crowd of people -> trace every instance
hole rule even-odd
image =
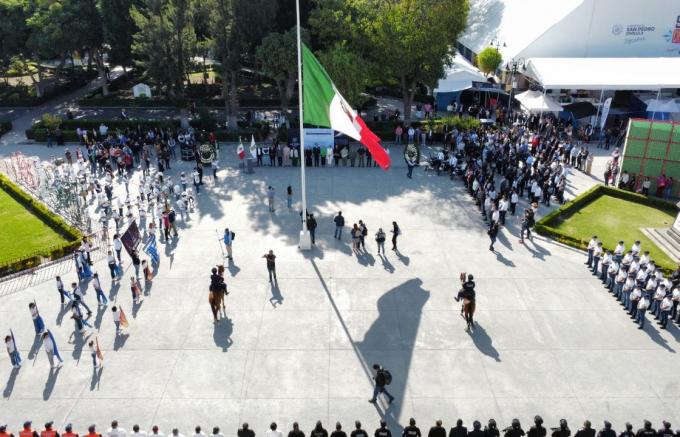
[[[464,425],[463,419],[457,419],[456,424],[447,430],[444,426],[442,420],[436,420],[434,425],[427,430],[427,437],[452,437],[547,437],[570,437],[572,432],[566,419],[561,419],[556,426],[547,429],[541,416],[537,415],[533,420],[533,425],[525,431],[519,419],[515,418],[507,427],[501,429],[492,417],[485,426],[478,420],[474,420],[470,428]],[[585,420],[582,427],[573,432],[574,437],[680,437],[680,430],[673,430],[671,422],[663,421],[660,428],[655,429],[650,421],[645,420],[641,428],[635,430],[630,422],[625,422],[624,429],[618,435],[611,422],[605,420],[602,427],[597,431],[589,420]],[[383,418],[373,432],[365,430],[361,422],[356,420],[352,430],[345,430],[340,422],[336,422],[330,434],[321,421],[317,421],[307,434],[311,437],[348,437],[348,432],[350,437],[392,437],[393,433]],[[158,425],[153,425],[148,432],[142,430],[138,424],[134,424],[129,431],[119,425],[118,421],[114,420],[106,431],[98,432],[98,427],[94,424],[88,426],[86,437],[166,437]],[[18,437],[79,437],[72,424],[66,424],[62,432],[55,429],[53,422],[46,422],[42,431],[32,428],[32,421],[26,421],[18,432]],[[415,418],[410,418],[407,425],[402,428],[401,437],[422,437],[425,433],[418,427]],[[219,426],[214,426],[209,434],[205,432],[199,424],[194,429],[190,437],[225,437]],[[237,437],[255,437],[257,432],[244,422],[235,433]],[[284,431],[280,430],[277,422],[272,422],[264,433],[266,437],[284,437]],[[287,437],[303,437],[307,435],[297,422],[293,422],[291,428],[287,433]],[[8,425],[0,425],[0,437],[16,437],[8,429]],[[173,428],[167,437],[186,437],[178,428]]]
[[[604,284],[608,291],[614,295],[630,316],[638,325],[639,329],[643,329],[648,311],[658,322],[661,329],[666,329],[670,319],[680,325],[680,314],[677,307],[680,302],[680,265],[667,279],[650,257],[649,251],[642,251],[640,240],[636,242],[627,250],[624,241],[619,241],[613,250],[604,250],[602,241],[598,240],[598,236],[593,236],[588,245],[586,265]]]

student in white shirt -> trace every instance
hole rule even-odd
[[[133,427],[133,431],[130,435],[130,437],[146,437],[147,435],[147,433],[143,431],[140,431],[140,429],[139,425],[135,424]]]
[[[218,427],[214,427],[212,431],[212,433],[210,437],[225,437],[223,433],[220,432],[220,428]]]
[[[592,269],[593,257],[595,248],[596,248],[598,243],[597,236],[593,236],[589,243],[587,247],[587,251],[588,255],[586,265],[590,268]]]
[[[196,426],[195,429],[195,433],[191,436],[194,437],[206,437],[206,434],[201,430],[201,426]]]
[[[126,437],[127,433],[125,429],[118,426],[118,424],[117,420],[113,420],[111,424],[111,428],[107,431],[107,436],[110,437]]]
[[[155,424],[152,428],[151,433],[148,435],[151,437],[165,437],[164,433],[160,431],[159,427],[156,425]]]

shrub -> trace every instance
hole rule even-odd
[[[60,126],[62,122],[61,118],[59,116],[48,114],[50,113],[46,113],[42,115],[42,125],[47,129],[54,130]]]
[[[12,122],[8,120],[3,120],[5,121],[0,121],[0,136],[4,135],[3,134],[8,132],[12,130]]]

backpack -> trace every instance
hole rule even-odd
[[[231,240],[233,241],[235,238],[235,234],[232,230],[231,235]]]
[[[171,210],[168,215],[168,218],[170,223],[174,223],[176,216],[176,214],[174,210]]]
[[[390,385],[392,381],[392,376],[390,372],[386,369],[381,368],[377,373],[376,378],[376,382],[377,384],[382,386],[386,385]]]

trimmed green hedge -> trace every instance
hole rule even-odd
[[[591,202],[604,195],[605,195],[668,211],[676,214],[679,208],[673,203],[652,197],[648,197],[632,192],[598,184],[560,207],[554,210],[536,222],[535,226],[535,230],[538,234],[552,238],[559,242],[581,250],[586,250],[588,245],[589,241],[582,240],[563,233],[553,226],[557,220],[567,218]],[[663,268],[664,274],[669,274],[673,271]],[[603,247],[606,250],[615,248]]]
[[[179,128],[180,124],[180,120],[131,120],[109,119],[92,119],[88,120],[63,120],[60,125],[65,142],[79,142],[76,132],[76,128],[87,129],[98,129],[102,122],[111,130],[120,129],[135,129],[140,124],[144,130],[151,128]],[[39,142],[47,142],[47,132],[41,120],[30,128],[25,131],[26,138],[32,140]]]
[[[33,254],[25,258],[8,263],[0,264],[0,275],[16,272],[28,268],[38,266],[44,257],[53,260],[58,259],[73,252],[79,247],[84,236],[80,231],[52,212],[43,204],[24,191],[17,185],[4,175],[0,173],[0,189],[4,190],[14,199],[37,216],[55,231],[69,241],[69,242],[45,248],[37,254]]]

